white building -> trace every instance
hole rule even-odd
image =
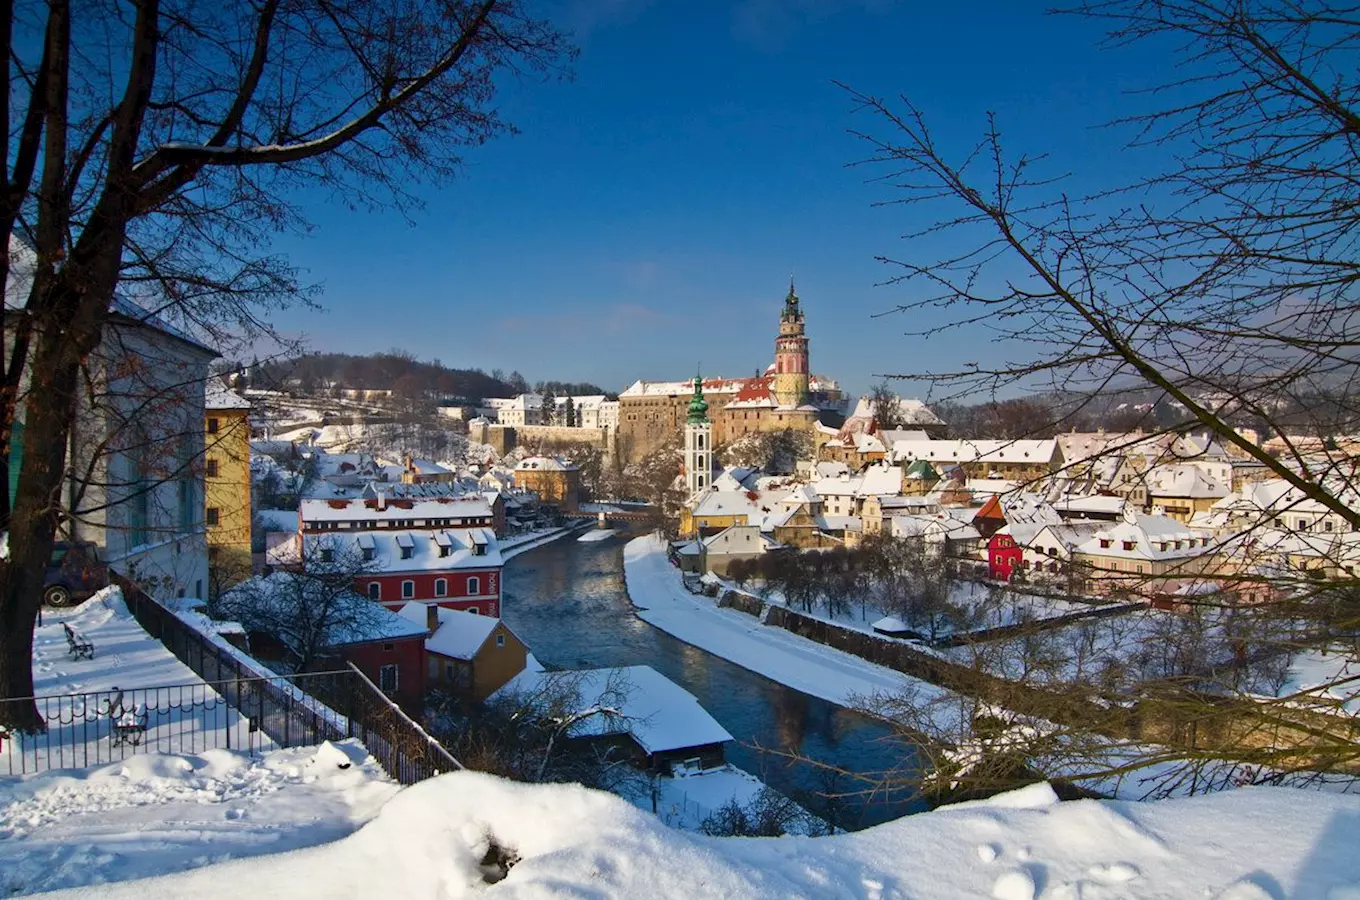
[[[57,539],[91,541],[100,547],[101,558],[114,570],[143,585],[157,597],[203,596],[208,584],[208,555],[205,535],[202,466],[204,451],[204,388],[215,351],[129,301],[118,297],[113,304],[99,344],[85,364],[61,501],[63,516]],[[11,245],[11,274],[6,289],[5,353],[8,359],[12,342],[12,325],[21,315],[29,294],[34,257],[30,249],[16,243]],[[11,493],[16,489],[24,447],[23,422],[28,401],[51,402],[52,398],[22,397],[11,443]]]
[[[542,396],[532,393],[526,393],[510,399],[492,398],[484,400],[485,405],[495,411],[495,421],[502,425],[511,426],[542,425]]]

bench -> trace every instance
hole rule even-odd
[[[68,645],[68,651],[73,659],[93,659],[95,648],[91,642],[73,630],[69,624],[63,623],[63,627]]]
[[[114,720],[111,741],[114,746],[129,744],[136,746],[140,744],[144,738],[148,727],[148,714],[145,707],[139,704],[118,714]]]

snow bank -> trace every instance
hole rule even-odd
[[[909,683],[921,700],[946,694],[941,688],[806,639],[779,628],[762,625],[754,618],[734,610],[718,608],[712,599],[696,596],[685,590],[679,572],[668,562],[663,541],[652,534],[631,540],[624,548],[625,579],[629,596],[642,619],[674,637],[787,686],[841,705],[852,705],[854,698],[899,691]]]
[[[28,777],[0,778],[0,897],[159,875],[232,859],[312,846],[345,837],[371,818],[399,789],[356,741],[317,747],[275,751],[258,760],[228,750],[209,750],[197,755],[139,754],[117,763],[89,769],[51,771]]]
[[[225,863],[148,881],[103,885],[58,896],[116,900],[163,896],[237,900],[245,889],[262,898],[476,897],[715,898],[856,897],[878,900],[995,897],[1007,900],[1086,897],[1221,898],[1343,897],[1360,888],[1360,859],[1352,850],[1360,831],[1360,797],[1256,789],[1152,805],[1089,801],[1054,803],[1050,792],[1032,789],[1024,795],[917,815],[853,834],[817,838],[719,839],[678,832],[618,798],[572,785],[523,785],[464,771],[438,777],[397,794],[363,829],[333,844],[270,857]],[[481,863],[492,841],[519,859],[502,882],[488,887]]]
[[[613,529],[604,529],[596,528],[581,535],[577,540],[584,543],[604,541],[614,536],[617,532]]]

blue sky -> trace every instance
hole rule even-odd
[[[466,170],[457,181],[429,190],[413,221],[320,203],[308,209],[317,229],[304,238],[285,238],[279,247],[323,289],[324,314],[285,313],[276,321],[285,331],[307,335],[311,349],[364,353],[396,347],[455,366],[521,371],[526,377],[595,382],[617,391],[635,379],[685,378],[700,364],[709,374],[746,375],[770,362],[778,310],[792,272],[807,311],[813,367],[861,393],[882,373],[943,369],[987,354],[985,333],[961,333],[928,341],[903,336],[917,324],[899,316],[873,317],[912,296],[909,288],[875,286],[891,274],[874,255],[933,257],[952,248],[899,238],[923,224],[911,207],[873,205],[894,198],[890,188],[865,183],[870,171],[846,167],[866,154],[848,129],[873,127],[834,81],[877,95],[907,94],[926,112],[942,143],[963,148],[977,138],[993,109],[1012,148],[1051,153],[1051,172],[1075,172],[1073,189],[1088,187],[1122,166],[1120,135],[1098,127],[1119,113],[1127,91],[1145,86],[1167,59],[1101,47],[1097,23],[1044,14],[1042,5],[1023,2],[932,3],[879,0],[745,0],[734,3],[668,0],[558,0],[551,15],[575,32],[581,55],[569,82],[507,82],[501,107],[522,132],[469,152]]]

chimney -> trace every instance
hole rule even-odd
[[[406,471],[414,473],[415,471],[415,467],[413,457],[409,454],[407,454],[404,459]]]
[[[426,609],[427,613],[427,629],[431,632],[437,631],[439,627],[439,620],[438,613],[439,607],[432,603],[427,605]]]
[[[385,510],[386,503],[385,492],[381,490],[377,490],[375,493],[376,497],[376,506],[377,510],[381,511]]]

